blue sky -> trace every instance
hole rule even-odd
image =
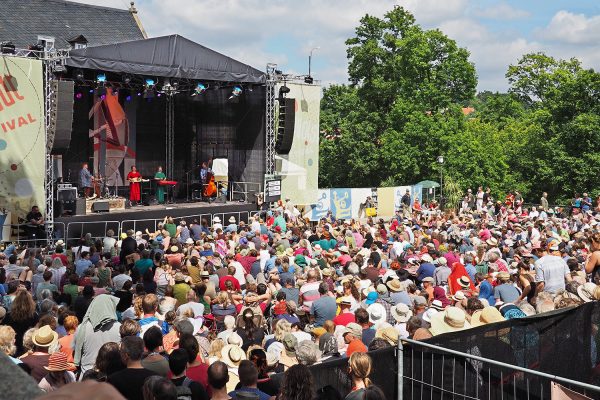
[[[479,78],[479,90],[507,90],[508,84],[504,76],[508,66],[526,52],[541,51],[559,58],[578,57],[587,67],[600,68],[600,2],[589,0],[525,0],[519,1],[463,0],[137,0],[136,5],[143,24],[150,36],[178,33],[204,45],[261,69],[269,62],[276,62],[283,71],[306,75],[308,68],[308,55],[311,48],[320,46],[314,53],[312,68],[314,77],[326,84],[347,82],[347,62],[344,41],[351,36],[360,18],[367,13],[380,16],[396,4],[402,5],[414,14],[418,23],[425,28],[438,28],[471,52],[471,60],[475,63]],[[127,9],[130,2],[126,0],[76,0],[81,2]]]

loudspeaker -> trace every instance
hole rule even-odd
[[[77,196],[77,188],[71,187],[70,188],[66,188],[60,189],[57,190],[57,199],[59,202],[68,203],[73,202],[76,200]]]
[[[55,106],[51,113],[51,123],[49,128],[54,134],[54,141],[51,143],[52,147],[52,151],[63,151],[68,149],[70,144],[72,128],[73,118],[74,88],[74,81],[53,81],[52,86]]]
[[[99,201],[95,201],[92,205],[92,211],[95,212],[109,212],[110,208],[109,203],[109,201],[103,200],[97,200]]]
[[[276,137],[275,148],[276,152],[280,154],[288,154],[290,151],[293,143],[295,123],[295,106],[296,100],[292,98],[279,98],[279,109],[278,128]]]
[[[84,198],[77,198],[75,204],[76,202],[75,213],[72,215],[86,215],[86,199]]]

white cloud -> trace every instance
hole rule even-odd
[[[583,14],[575,14],[565,10],[561,10],[555,14],[548,25],[544,28],[537,31],[537,36],[543,39],[562,43],[579,44],[596,44],[600,39],[600,15],[588,17]]]
[[[478,7],[473,10],[473,16],[482,18],[498,20],[512,20],[526,18],[531,15],[528,11],[520,9],[515,8],[510,5],[506,3],[502,2],[489,7],[483,8]]]
[[[417,21],[417,23],[425,25],[435,25],[447,20],[457,18],[463,15],[469,4],[469,0],[399,0],[398,3],[413,13]]]

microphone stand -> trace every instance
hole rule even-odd
[[[190,175],[196,168],[197,167],[193,167],[193,168],[186,172],[185,171],[186,181],[186,202],[190,203]]]

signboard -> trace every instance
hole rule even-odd
[[[33,205],[37,205],[43,214],[45,206],[45,193],[44,188],[46,139],[45,134],[42,62],[34,59],[5,56],[0,56],[0,208],[13,213],[14,216],[24,218]]]
[[[281,178],[265,178],[265,195],[264,202],[275,202],[281,199]]]

